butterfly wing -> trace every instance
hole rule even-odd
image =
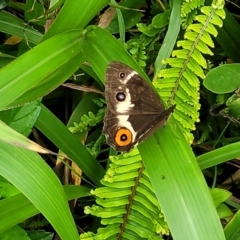
[[[146,81],[140,77],[138,73],[126,65],[122,63],[118,62],[111,62],[108,67],[106,71],[106,81],[105,94],[106,100],[110,110],[118,114],[138,115],[149,114],[158,114],[163,111],[164,111],[164,107],[159,97],[156,92],[152,89]],[[126,93],[126,100],[120,103],[116,98],[117,94],[121,92]],[[120,76],[122,74],[126,76],[122,78]]]
[[[106,135],[107,143],[118,151],[124,151],[129,152],[133,147],[139,145],[137,144],[146,139],[150,136],[160,127],[167,121],[174,108],[175,107],[171,107],[160,115],[149,115],[145,118],[144,116],[134,115],[125,115],[117,116],[109,110],[106,111],[104,123],[103,133]],[[129,136],[130,141],[124,141],[119,138],[117,133],[122,131],[123,129],[127,136]]]
[[[107,105],[107,109],[104,121],[104,125],[103,132],[107,138],[107,143],[119,151],[128,151],[132,148],[155,132],[157,128],[161,126],[165,123],[175,107],[168,108],[168,110],[164,110],[163,104],[159,97],[146,81],[141,78],[137,72],[124,64],[119,62],[113,62],[109,64],[106,73],[106,83],[105,94]]]

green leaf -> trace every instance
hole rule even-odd
[[[19,57],[14,61],[4,67],[0,69],[1,80],[0,85],[0,92],[1,96],[0,109],[2,109],[11,103],[32,88],[38,84],[43,84],[43,81],[46,85],[51,85],[51,87],[59,85],[59,79],[55,79],[55,82],[44,82],[46,79],[49,81],[49,76],[55,76],[56,72],[67,64],[71,60],[78,56],[80,49],[79,42],[79,38],[82,31],[73,31],[67,33],[58,35],[40,44],[24,54]],[[74,67],[77,68],[82,60],[83,59],[79,58],[81,60],[75,61]],[[44,93],[42,90],[40,96],[35,93],[33,97],[37,98],[41,97]],[[44,87],[45,95],[51,89]],[[64,79],[60,78],[63,83]]]
[[[226,240],[239,240],[240,238],[240,230],[239,226],[240,222],[240,210],[237,211],[237,212],[227,225],[224,230],[225,236],[226,236]]]
[[[211,167],[238,157],[239,157],[240,153],[240,142],[236,142],[220,148],[201,155],[197,157],[198,162],[201,169],[205,169]]]
[[[25,231],[19,226],[13,226],[13,227],[0,234],[0,239],[5,240],[10,239],[14,239],[29,240],[29,238],[26,233],[26,231]]]
[[[30,26],[26,26],[25,22],[21,20],[15,16],[5,11],[1,11],[0,14],[0,23],[1,21],[0,27],[0,31],[11,35],[15,35],[20,37],[23,39],[27,39],[28,42],[36,44],[39,43],[42,38],[43,34],[35,30],[31,27]]]
[[[65,32],[71,30],[84,28],[99,12],[103,7],[109,3],[109,0],[104,0],[92,1],[86,0],[76,1],[66,0],[57,17],[53,23],[52,24],[50,28],[44,36],[43,41],[57,34]]]
[[[219,43],[223,50],[226,55],[235,63],[236,63],[240,62],[240,50],[239,46],[240,32],[240,28],[239,24],[232,14],[227,11],[227,9],[224,9],[226,13],[226,18],[224,21],[223,27],[218,29],[218,35],[216,38],[217,42]]]
[[[100,180],[103,176],[105,171],[104,170],[88,151],[85,146],[83,146],[79,140],[68,130],[66,126],[64,126],[62,122],[53,115],[47,108],[42,105],[42,109],[38,119],[36,123],[36,127],[46,136],[62,151],[78,165],[83,171],[96,185],[100,186]]]
[[[4,9],[9,3],[9,0],[2,0],[0,3],[0,10]]]
[[[167,33],[164,39],[162,46],[159,51],[156,59],[154,65],[155,69],[154,76],[154,80],[156,79],[159,72],[159,71],[165,67],[163,63],[162,62],[165,58],[169,57],[173,49],[179,34],[180,28],[181,19],[180,15],[181,1],[177,0],[173,0],[173,2],[172,6],[173,6],[170,18],[170,20]]]
[[[9,181],[21,191],[47,219],[58,233],[61,239],[78,239],[78,235],[67,201],[66,196],[59,180],[56,176],[43,160],[35,152],[20,148],[6,143],[0,142],[0,157],[1,161],[0,168],[0,174]],[[10,211],[6,207],[0,214],[5,214]],[[2,223],[1,226],[0,231],[4,230]],[[7,219],[1,218],[2,221]]]
[[[49,153],[49,150],[45,149],[36,143],[32,141],[23,135],[19,133],[10,127],[6,124],[4,122],[0,121],[0,129],[1,133],[0,137],[0,141],[16,146],[23,148],[24,148],[38,152],[43,153]]]
[[[223,203],[219,205],[217,209],[218,214],[221,219],[230,217],[234,215],[234,214],[226,204]]]
[[[26,105],[25,106],[7,110],[0,112],[0,119],[7,124],[7,125],[25,136],[27,136],[30,134],[35,123],[41,110],[40,104],[40,100],[38,100]]]
[[[237,93],[235,94],[234,94],[228,99],[226,103],[227,107],[228,108],[224,109],[224,113],[225,111],[228,115],[237,119],[240,118],[240,99],[238,95],[238,93]]]
[[[154,17],[152,20],[152,26],[158,29],[160,29],[166,26],[167,26],[167,25],[169,22],[170,13],[170,9],[167,10],[162,13],[158,14],[155,16]]]
[[[240,68],[240,64],[236,63],[237,64],[226,64],[215,68],[208,73],[203,83],[206,88],[210,91],[214,92],[215,93],[222,94],[232,92],[236,90],[236,89],[240,87],[240,74],[239,70]]]
[[[215,240],[225,239],[219,219],[208,188],[191,149],[174,121],[170,121],[165,127],[158,130],[156,134],[143,143],[138,147],[149,175],[152,184],[174,239],[217,239]],[[179,221],[179,216],[184,216],[184,221]]]
[[[214,204],[216,207],[220,206],[220,204],[227,200],[232,194],[229,192],[223,189],[218,188],[214,188],[209,191],[211,192],[214,203]]]
[[[132,8],[139,9],[145,7],[146,4],[145,1],[141,0],[126,0],[122,2],[121,3],[120,8],[124,21],[126,31],[136,25],[136,23],[138,23],[143,15],[142,13],[131,9]],[[109,32],[113,34],[115,33],[119,33],[119,25],[118,20],[116,14],[110,23],[105,29]],[[130,9],[122,9],[121,6],[125,7],[130,8]],[[107,12],[104,13],[107,14]]]
[[[11,227],[22,222],[31,217],[40,213],[40,210],[35,207],[34,202],[31,202],[27,197],[22,194],[18,194],[11,197],[6,198],[0,201],[0,209],[1,213],[0,224],[0,232],[2,232]],[[90,191],[90,189],[80,186],[76,186],[71,185],[67,186],[63,186],[65,193],[67,197],[67,200],[70,200],[83,197],[91,196]],[[52,214],[53,216],[55,213],[53,208],[50,208],[46,210],[53,213]],[[63,227],[61,220],[59,223],[59,227]],[[31,187],[35,187],[33,182],[31,182]],[[51,193],[50,196],[48,197],[51,197]],[[58,188],[58,186],[55,187]],[[66,227],[65,225],[64,228]]]

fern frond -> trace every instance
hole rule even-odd
[[[197,49],[204,54],[213,55],[212,51],[209,48],[202,40],[199,40],[198,44],[196,45],[196,49]],[[177,46],[180,47],[190,50],[191,50],[192,46],[191,43],[193,42],[186,40],[181,40],[183,41],[178,41]]]
[[[104,178],[101,182],[104,186],[93,191],[91,193],[97,197],[96,201],[97,205],[85,208],[85,213],[100,217],[101,217],[101,223],[107,227],[99,229],[97,234],[87,233],[81,235],[80,239],[133,239],[159,239],[159,233],[164,234],[169,234],[169,230],[159,206],[147,173],[145,168],[143,167],[142,160],[137,150],[137,148],[129,153],[109,158],[112,162]]]
[[[143,36],[135,40],[135,38],[128,41],[127,44],[126,48],[130,53],[135,60],[139,65],[139,66],[144,67],[146,66],[146,64],[145,62],[147,58],[146,47],[146,45],[144,37],[147,37],[143,35],[141,35]]]
[[[205,1],[203,0],[185,0],[182,4],[181,9],[182,25],[184,28],[188,26],[193,22],[195,17],[197,14],[198,9],[203,5]]]
[[[81,117],[81,121],[78,123],[74,122],[74,126],[73,127],[69,127],[69,130],[73,133],[85,131],[87,130],[89,126],[94,126],[103,120],[105,113],[105,109],[101,109],[97,112],[96,116],[94,113],[90,112],[87,114],[89,115],[85,114]]]
[[[190,13],[195,9],[199,9],[204,3],[206,1],[202,0],[187,0],[183,2],[181,8],[181,17],[185,17],[186,16]]]
[[[203,69],[207,67],[207,63],[203,55],[204,54],[209,55],[213,55],[213,54],[209,47],[213,47],[214,46],[211,35],[215,37],[218,34],[215,25],[222,27],[222,19],[225,18],[225,13],[222,8],[224,6],[215,1],[211,7],[207,6],[202,7],[201,12],[205,15],[200,15],[195,18],[196,22],[188,26],[184,36],[185,40],[178,41],[177,45],[180,49],[172,51],[172,58],[167,58],[163,63],[168,65],[168,69],[164,69],[159,72],[157,81],[153,83],[159,90],[161,97],[169,104],[167,105],[177,104],[174,116],[179,122],[183,132],[189,142],[192,142],[193,136],[189,132],[195,129],[195,122],[199,122],[199,115],[198,111],[200,107],[199,100],[200,96],[198,91],[200,86],[199,79],[204,79],[205,77]]]

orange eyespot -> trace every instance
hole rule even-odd
[[[130,130],[126,128],[119,128],[115,136],[115,141],[118,146],[123,147],[128,146],[132,141],[132,134]]]

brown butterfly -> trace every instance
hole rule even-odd
[[[107,143],[118,151],[129,151],[139,143],[147,138],[166,122],[176,106],[173,106],[166,110],[164,108],[163,102],[152,88],[137,72],[121,62],[111,62],[108,66],[106,72],[105,96],[107,104],[107,108],[105,116],[103,132],[106,137]]]

